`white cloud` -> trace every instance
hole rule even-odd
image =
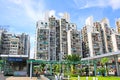
[[[36,1],[34,0],[9,0],[10,2],[11,3],[15,5],[16,7],[16,9],[18,9],[20,13],[25,13],[23,15],[27,16],[29,18],[27,19],[33,22],[33,23],[30,24],[33,24],[34,23],[40,19],[43,19],[44,18],[43,13],[44,15],[45,7],[46,7],[43,0]],[[30,36],[30,42],[31,46],[30,51],[30,58],[33,58],[34,56],[34,50],[35,44],[34,43],[35,39],[35,35],[33,34],[29,34]],[[14,31],[16,34],[17,33],[19,32],[16,32],[15,31],[15,29],[13,28],[11,28],[11,31]],[[14,14],[15,11],[11,12]],[[54,13],[52,10],[51,14]],[[31,26],[34,27],[36,26]],[[14,6],[13,8],[15,8]],[[32,31],[31,33],[33,33]]]
[[[21,4],[22,2],[22,0],[9,0],[12,2],[16,4]]]
[[[50,10],[49,13],[49,17],[54,16],[56,15],[56,11],[54,10]]]
[[[43,19],[44,18],[43,13],[45,9],[45,5],[43,0],[38,1],[30,0],[8,0],[11,2],[15,4],[19,7],[22,7],[23,11],[20,12],[25,12],[26,16],[27,16],[33,20],[36,21],[40,19]]]
[[[58,12],[58,16],[63,17],[64,13],[60,12],[59,14]]]
[[[112,5],[110,6],[114,9],[120,9],[120,0],[110,0],[109,5]]]
[[[95,1],[91,0],[74,0],[75,6],[79,9],[89,8],[94,7],[104,7],[102,8],[107,7],[111,7],[113,10],[120,9],[120,5],[118,4],[120,4],[120,0],[93,0]]]
[[[20,7],[22,7],[23,11],[22,12],[24,11],[27,16],[33,20],[36,21],[40,19],[44,19],[44,15],[46,12],[48,17],[53,16],[57,17],[56,18],[64,16],[63,15],[63,13],[59,12],[61,13],[56,13],[56,11],[54,10],[44,11],[46,10],[46,6],[44,2],[44,0],[34,1],[36,0],[8,0],[11,2],[15,4]]]
[[[49,17],[53,16],[57,19],[63,17],[64,13],[60,12],[58,13],[57,14],[55,10],[49,10],[48,14],[49,12],[48,16],[49,14]]]

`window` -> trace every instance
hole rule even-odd
[[[47,23],[44,24],[47,25]]]
[[[43,22],[40,23],[43,25]]]

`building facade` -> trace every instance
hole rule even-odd
[[[81,58],[92,57],[99,55],[105,54],[111,52],[118,51],[119,49],[119,33],[120,32],[116,31],[110,27],[109,20],[106,18],[104,18],[100,21],[94,21],[92,16],[91,16],[86,19],[85,25],[79,32],[77,29],[77,25],[73,23],[70,22],[70,20],[69,15],[65,14],[64,14],[62,18],[58,19],[57,19],[53,16],[49,17],[46,21],[39,21],[37,22],[36,31],[36,59],[47,60],[62,60],[65,55],[78,54],[79,54],[83,57]],[[119,26],[119,20],[116,22],[117,26]],[[40,36],[44,36],[45,37],[40,37]],[[117,27],[118,30],[119,27]]]
[[[115,31],[115,30],[111,28],[109,24],[109,20],[106,18],[105,18],[100,21],[93,22],[95,21],[93,21],[93,17],[91,16],[87,18],[86,21],[85,27],[83,27],[81,31],[82,41],[82,56],[83,58],[87,57],[91,57],[104,54],[111,52],[118,51],[119,49],[119,33]],[[120,27],[117,27],[117,31],[118,29]]]
[[[36,27],[36,43],[37,41],[36,47],[37,51],[36,56],[35,54],[36,59],[42,59],[47,60],[49,55],[49,28],[48,24],[49,26],[48,22],[40,21],[38,21]]]
[[[120,17],[118,20],[117,18],[116,25],[116,29],[117,33],[120,33]]]
[[[36,31],[36,59],[47,60],[62,60],[64,56],[64,55],[73,54],[71,53],[80,54],[81,50],[77,50],[77,49],[73,51],[72,49],[75,45],[76,47],[74,48],[79,48],[80,46],[80,44],[73,45],[76,43],[73,43],[75,40],[79,42],[80,42],[80,36],[79,32],[78,32],[75,24],[69,22],[69,15],[68,15],[65,13],[63,17],[59,19],[57,19],[53,16],[52,16],[47,19],[49,21],[45,22],[47,21],[39,21],[37,22]],[[41,30],[39,31],[43,30],[43,27],[46,32],[47,30],[47,34],[46,39],[39,40],[39,35],[46,37],[45,36],[45,35],[38,31]],[[46,51],[42,49],[39,49],[43,47],[41,46],[40,45],[41,43],[46,40],[47,38],[47,44],[43,44],[41,45],[46,45],[45,49],[46,47]],[[46,28],[45,25],[40,24],[43,23],[43,24],[46,23],[48,24]],[[71,37],[74,36],[76,37]],[[45,56],[40,56],[43,55]],[[71,44],[72,43],[74,44]]]
[[[68,26],[68,28],[69,28],[67,32],[68,36],[67,34],[68,40],[68,55],[75,54],[83,55],[80,53],[82,53],[82,49],[81,38],[80,31],[77,30],[77,28],[76,24],[70,23]]]

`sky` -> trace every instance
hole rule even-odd
[[[44,18],[44,14],[49,11],[49,15],[53,15],[59,18],[60,18],[61,14],[62,16],[64,12],[66,12],[70,14],[70,20],[72,23],[76,23],[77,25],[78,30],[83,29],[81,28],[85,25],[85,21],[87,17],[92,16],[94,17],[94,21],[101,21],[104,17],[108,18],[110,23],[110,27],[115,28],[116,28],[115,23],[116,19],[120,18],[120,0],[0,0],[0,26],[9,25],[8,29],[9,31],[10,32],[18,34],[23,33],[29,34],[30,35],[31,47],[30,55],[32,59],[34,55],[34,51],[35,43],[34,45],[35,38],[35,34],[36,22],[39,20],[43,20]]]

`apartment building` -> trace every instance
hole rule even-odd
[[[119,49],[119,31],[118,33],[119,27],[118,28],[117,26],[117,31],[116,31],[110,27],[109,22],[110,21],[106,18],[105,18],[100,21],[93,22],[95,21],[93,21],[93,17],[91,16],[86,19],[86,23],[84,27],[83,27],[81,31],[82,41],[82,56],[83,58],[91,56],[92,58],[92,56],[101,55],[109,52],[118,51]],[[115,23],[117,24],[118,27],[119,20]]]
[[[38,46],[36,47],[36,59],[41,59],[41,60],[62,60],[64,56],[65,55],[73,53],[73,52],[71,52],[72,51],[72,47],[77,46],[77,50],[80,47],[80,44],[76,44],[76,45],[74,45],[75,44],[75,42],[73,43],[74,40],[76,40],[77,41],[80,42],[79,40],[80,40],[79,32],[77,31],[77,29],[76,29],[76,25],[74,24],[69,22],[69,15],[68,15],[65,13],[63,17],[59,19],[56,19],[54,16],[49,17],[46,21],[39,21],[37,22],[37,26],[36,26],[36,45]],[[39,39],[39,35],[44,36],[45,37],[45,35],[40,32],[41,30],[43,30],[43,29],[46,31],[47,31],[47,36],[46,36],[46,39],[47,39],[47,44],[44,44],[44,48],[46,48],[46,51],[40,48],[42,48],[42,46],[39,45],[46,40],[45,39]],[[71,49],[68,47],[69,43],[73,43],[73,44],[69,45],[72,46]],[[80,49],[79,50],[74,52],[76,54],[76,53],[79,53],[80,54],[80,51],[82,51]],[[46,23],[48,24],[46,28],[44,24]],[[71,36],[72,38],[70,38],[68,39],[68,37],[67,36],[69,35],[69,36]],[[73,41],[72,40],[68,40],[74,38]],[[70,42],[68,43],[68,41],[72,41],[72,42]],[[76,36],[76,37],[72,37],[72,36]],[[44,56],[41,56],[41,55],[44,55]],[[44,58],[45,55],[45,58]],[[69,31],[71,31],[69,32]],[[47,45],[45,46],[45,45]],[[48,21],[47,20],[48,20]],[[46,22],[47,21],[47,22]],[[43,44],[42,44],[43,45]],[[73,45],[74,45],[74,46]],[[69,49],[68,49],[69,48]],[[69,50],[70,50],[70,51]],[[68,52],[69,51],[69,52]],[[70,53],[69,52],[70,52]]]
[[[28,35],[24,33],[22,33],[22,34],[17,36],[19,39],[20,42],[19,45],[22,46],[18,48],[22,48],[18,50],[23,51],[21,54],[26,55],[28,55],[29,58],[30,56],[30,39],[29,35]]]
[[[116,25],[116,29],[117,33],[120,33],[120,17],[118,20],[117,18]]]
[[[67,44],[68,46],[67,39],[68,41],[67,36],[67,32],[68,28],[67,25],[68,23],[65,18],[61,18],[60,21],[60,48],[61,46],[60,51],[60,59],[64,58],[63,57],[63,55],[67,55],[68,54],[68,50],[67,52],[68,49],[68,47]]]
[[[112,31],[109,24],[109,20],[107,18],[103,18],[105,19],[102,19],[101,24],[103,32],[103,36],[105,47],[104,53],[105,51],[105,53],[112,52],[113,52],[113,47],[111,35],[112,35]]]
[[[37,38],[37,44],[36,42],[37,46],[36,59],[49,60],[61,60],[59,59],[63,56],[59,54],[63,54],[61,52],[67,53],[67,49],[65,49],[67,44],[66,34],[65,29],[66,31],[65,26],[66,28],[66,23],[65,19],[57,20],[54,16],[50,16],[52,17],[49,17],[48,22],[42,21],[38,21],[37,24],[37,30],[36,32],[37,36],[36,34]],[[40,35],[45,37],[41,37],[44,38],[46,37],[46,41],[45,39],[39,39],[38,36]],[[44,30],[44,33],[46,30],[46,35],[41,33],[41,32],[39,31]],[[48,43],[42,44],[41,43],[43,42],[45,41]],[[42,49],[43,44],[44,45],[44,50]],[[46,22],[47,26],[45,27],[44,23],[45,24]],[[42,46],[39,46],[41,44]],[[60,24],[61,22],[61,26]],[[46,48],[46,52],[45,50]]]
[[[36,56],[35,55],[36,59],[42,59],[46,60],[50,58],[48,57],[49,53],[49,39],[50,41],[49,36],[49,28],[48,24],[49,26],[48,22],[42,21],[38,21],[36,27],[36,43],[37,41],[36,48],[37,49]]]
[[[27,55],[29,58],[30,46],[30,41],[28,40],[30,40],[28,35],[24,34],[20,35],[16,35],[8,32],[3,32],[2,34],[2,38],[1,42],[2,46],[2,53],[1,54],[5,55],[3,54],[13,55]],[[26,36],[24,38],[21,36]],[[22,42],[23,41],[25,42]]]
[[[89,46],[89,51],[90,55],[88,56],[94,57],[92,56],[100,55],[102,53],[102,49],[101,42],[100,33],[97,31],[95,25],[94,27],[93,19],[92,15],[90,18],[89,16],[86,20],[87,31],[88,39],[88,46],[89,44],[88,48]]]
[[[82,44],[81,40],[80,31],[77,30],[77,28],[76,24],[72,23],[71,22],[68,26],[68,28],[69,28],[67,32],[68,36],[67,34],[68,42],[68,55],[75,54],[83,55],[80,53],[82,52],[82,48],[81,44]]]
[[[57,47],[56,42],[56,24],[57,26],[55,17],[51,16],[49,19],[49,23],[50,35],[50,51],[49,49],[50,53],[50,60],[56,60],[56,45]]]
[[[17,55],[19,51],[19,38],[13,37],[12,37],[8,40],[10,40],[10,44],[9,55]]]
[[[82,56],[83,58],[88,57],[89,57],[89,50],[88,41],[87,28],[85,25],[81,31],[81,35],[82,47]]]
[[[103,54],[109,52],[113,52],[113,47],[111,35],[113,34],[112,31],[113,31],[110,27],[109,22],[107,18],[102,19],[102,21],[100,22],[95,22],[93,21],[93,17],[91,16],[87,18],[86,21],[85,27],[83,27],[82,31],[81,29],[82,41],[82,48],[83,52],[82,50],[83,57],[94,56]],[[86,53],[89,52],[89,54]]]
[[[115,52],[119,50],[120,50],[120,34],[116,34],[118,33],[114,34],[116,33],[112,34],[111,36],[112,38],[113,48],[114,53]]]

